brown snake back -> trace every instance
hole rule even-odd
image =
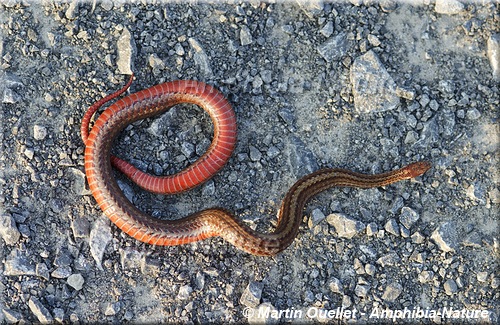
[[[124,195],[113,176],[110,155],[112,143],[121,130],[134,121],[158,114],[176,104],[186,102],[197,104],[209,112],[214,122],[214,143],[222,136],[222,140],[213,146],[217,167],[221,168],[228,159],[227,148],[233,149],[236,136],[236,126],[233,112],[227,112],[225,101],[219,100],[222,95],[211,87],[202,83],[190,81],[177,81],[156,86],[128,96],[108,107],[99,117],[89,135],[88,126],[91,116],[97,108],[114,96],[109,96],[92,106],[93,111],[85,116],[82,126],[82,136],[86,145],[85,154],[85,167],[87,179],[92,193],[103,212],[123,231],[138,240],[155,245],[179,245],[197,241],[214,236],[220,236],[238,248],[251,254],[265,256],[274,255],[283,250],[291,244],[297,235],[302,218],[304,206],[311,197],[329,188],[346,186],[350,187],[367,188],[384,186],[399,181],[416,177],[426,172],[432,166],[427,162],[416,162],[397,170],[381,174],[369,175],[342,169],[321,169],[298,180],[290,189],[283,200],[278,216],[278,225],[272,233],[258,233],[237,219],[227,210],[218,208],[203,210],[177,220],[162,220],[151,217],[137,209]],[[187,172],[187,179],[197,176]],[[218,161],[220,151],[224,153]],[[219,113],[222,118],[217,120]]]

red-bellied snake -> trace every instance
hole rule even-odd
[[[270,233],[258,233],[237,219],[228,210],[217,208],[207,209],[176,220],[161,220],[143,213],[128,200],[118,186],[112,174],[112,165],[124,173],[141,187],[156,193],[174,193],[190,189],[207,180],[226,164],[234,148],[237,134],[235,114],[231,106],[222,94],[210,85],[196,81],[174,81],[158,85],[129,95],[115,102],[101,113],[89,133],[89,124],[93,115],[103,104],[125,92],[132,82],[133,74],[129,82],[120,90],[100,100],[90,107],[83,118],[81,128],[82,138],[85,145],[85,171],[91,192],[102,210],[118,228],[139,241],[155,245],[179,245],[202,240],[209,237],[220,236],[241,250],[252,254],[265,256],[274,255],[288,247],[296,237],[302,218],[304,206],[311,197],[331,187],[349,187],[366,188],[379,187],[403,180],[420,176],[431,167],[430,163],[422,161],[410,164],[400,169],[380,174],[369,175],[342,169],[322,169],[301,178],[290,189],[282,202],[278,215],[277,229]],[[110,154],[113,141],[120,132],[132,122],[159,114],[180,103],[190,103],[200,106],[210,115],[214,125],[214,134],[211,146],[196,162],[186,169],[172,176],[158,177],[143,173],[130,164]]]

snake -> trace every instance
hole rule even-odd
[[[84,157],[84,168],[90,191],[104,214],[121,230],[135,239],[152,245],[167,246],[182,245],[217,236],[222,238],[244,252],[259,256],[273,256],[287,248],[297,236],[306,204],[312,197],[325,190],[334,187],[374,188],[417,177],[431,168],[430,161],[418,161],[392,171],[378,174],[366,174],[339,168],[324,168],[302,177],[287,191],[277,215],[278,219],[275,230],[265,233],[257,232],[225,208],[208,208],[177,219],[159,219],[142,212],[122,192],[113,174],[113,166],[142,188],[155,193],[172,194],[189,190],[207,181],[226,165],[234,149],[237,137],[236,116],[230,104],[222,93],[206,83],[192,80],[177,80],[164,83],[122,97],[101,112],[90,128],[91,120],[100,107],[124,93],[130,86],[134,78],[133,73],[127,84],[119,90],[103,98],[88,108],[82,120],[81,135],[85,146]],[[161,176],[150,175],[139,170],[131,164],[111,154],[113,142],[123,129],[133,122],[160,114],[180,103],[194,104],[204,109],[209,115],[214,125],[212,143],[206,152],[187,168],[173,175]]]

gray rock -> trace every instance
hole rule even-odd
[[[389,266],[393,266],[398,264],[401,260],[399,256],[394,252],[392,252],[385,255],[384,255],[377,260],[377,263],[381,265],[382,267]]]
[[[36,268],[36,275],[45,279],[45,280],[49,280],[50,279],[50,275],[49,270],[46,264],[42,262],[43,263],[37,263]]]
[[[265,70],[260,71],[260,73],[259,73],[262,80],[265,84],[269,84],[271,83],[273,79],[272,78],[272,71],[270,70],[265,69]]]
[[[17,92],[10,88],[5,88],[3,92],[2,103],[9,104],[14,104],[20,101],[21,99],[21,97]]]
[[[89,244],[91,253],[99,269],[103,270],[102,265],[102,258],[106,247],[108,243],[112,238],[111,229],[108,222],[104,217],[100,217],[95,221],[92,229],[90,233]]]
[[[261,93],[261,86],[263,85],[263,81],[258,74],[257,76],[255,76],[252,82],[253,93],[256,94],[257,94]]]
[[[36,140],[44,140],[47,135],[47,131],[46,127],[41,125],[35,124],[33,128],[33,135]]]
[[[333,277],[329,279],[328,284],[329,287],[332,292],[337,293],[341,293],[342,295],[344,288],[343,290],[343,286],[340,280],[334,277]]]
[[[320,15],[323,11],[324,5],[323,0],[296,0],[296,2],[304,13],[311,19],[312,19],[316,16]]]
[[[418,231],[411,235],[412,242],[418,244],[424,243],[425,237],[419,232]]]
[[[294,131],[295,129],[295,123],[296,121],[295,116],[290,108],[283,108],[279,110],[278,114],[282,120],[283,120],[290,130],[290,131]]]
[[[441,14],[452,15],[457,14],[463,11],[464,9],[464,5],[460,2],[456,0],[436,0],[435,6],[435,10],[436,12]]]
[[[370,34],[367,37],[368,42],[373,46],[376,47],[378,47],[381,43],[379,39],[376,35]]]
[[[250,282],[247,286],[240,299],[240,303],[248,307],[257,307],[260,303],[261,298],[262,296],[263,284],[262,282],[254,281],[250,281]]]
[[[67,180],[68,178],[71,183],[71,189],[74,194],[81,195],[88,195],[92,192],[86,188],[85,176],[85,173],[83,172],[79,169],[71,167],[69,167],[66,174]]]
[[[281,153],[279,149],[275,146],[270,146],[266,153],[269,158],[276,158]]]
[[[445,281],[444,286],[445,291],[447,295],[452,295],[458,291],[458,287],[456,282],[452,279],[449,279]]]
[[[400,223],[406,227],[407,229],[411,229],[411,228],[414,224],[414,223],[418,221],[420,217],[419,214],[412,209],[408,207],[403,207],[401,210],[401,214],[399,218]]]
[[[442,251],[447,252],[453,252],[457,249],[458,245],[458,233],[454,224],[450,222],[446,222],[441,225],[432,233],[431,238]]]
[[[384,227],[385,230],[390,233],[396,236],[400,236],[400,230],[399,226],[396,221],[397,220],[390,218],[392,219],[388,220]]]
[[[115,302],[113,303],[109,303],[106,308],[104,314],[107,316],[113,316],[117,314],[120,310],[121,309],[121,305],[120,302]]]
[[[183,142],[181,145],[181,151],[184,155],[186,158],[190,158],[194,155],[195,149],[195,145],[191,143],[187,142]]]
[[[3,213],[1,214],[0,215],[0,235],[3,239],[7,245],[13,245],[18,242],[19,238],[20,238],[21,234],[17,228],[14,218],[9,214]]]
[[[464,246],[479,248],[482,247],[484,235],[483,235],[477,231],[472,231],[472,232],[466,235],[461,240],[461,244]]]
[[[362,222],[349,218],[342,214],[338,213],[334,213],[327,216],[326,219],[328,224],[333,225],[339,237],[347,238],[349,239],[353,237],[364,230],[366,226]]]
[[[120,248],[120,260],[122,267],[122,269],[126,270],[133,269],[137,269],[141,267],[142,262],[144,258],[144,253],[138,251],[132,248],[128,247],[124,248]]]
[[[368,224],[366,228],[366,232],[368,236],[375,236],[378,231],[378,227],[376,223],[372,222]]]
[[[188,285],[185,285],[180,287],[178,293],[176,297],[176,300],[185,300],[189,299],[190,296],[193,291],[192,287]]]
[[[492,289],[496,289],[500,287],[500,278],[496,277],[494,277],[491,279],[491,283],[490,285]]]
[[[314,209],[311,213],[308,224],[309,228],[311,229],[317,225],[326,218],[326,217],[323,212],[319,209]]]
[[[320,31],[320,32],[323,36],[327,37],[327,38],[331,36],[334,30],[333,22],[331,21],[327,21],[327,22]]]
[[[37,298],[32,296],[29,300],[28,303],[29,308],[36,317],[40,323],[45,324],[49,324],[53,322],[53,318],[49,311],[47,309]]]
[[[252,161],[257,162],[255,161],[260,161],[262,157],[262,154],[258,149],[251,145],[249,145],[249,156]]]
[[[405,238],[409,238],[410,236],[410,230],[403,226],[401,227],[400,228],[400,232],[402,237]]]
[[[0,91],[3,87],[3,92],[2,103],[9,104],[14,104],[20,101],[22,97],[17,93],[24,88],[24,86],[19,77],[13,74],[9,73],[5,73],[4,75],[0,76]],[[0,52],[2,47],[0,42]],[[7,55],[2,58],[7,58]]]
[[[182,45],[183,44],[177,43],[175,46],[175,51],[177,55],[182,56],[185,54],[185,51]]]
[[[81,290],[85,281],[83,277],[80,273],[75,273],[77,274],[71,274],[66,280],[68,284],[76,290]]]
[[[380,112],[394,109],[399,105],[400,100],[396,93],[396,87],[393,79],[382,65],[376,54],[372,51],[369,51],[356,59],[350,69],[350,79],[353,86],[353,91],[355,107],[356,111],[361,113],[376,112]]]
[[[414,100],[415,98],[415,91],[398,86],[397,85],[395,92],[398,97],[409,100]]]
[[[490,201],[494,204],[500,204],[500,190],[496,187],[489,191],[488,190],[488,195],[490,199]]]
[[[293,134],[290,138],[289,159],[290,164],[292,172],[296,178],[309,174],[318,169],[318,164],[314,155],[310,149],[306,146],[302,140]]]
[[[141,267],[141,273],[146,275],[157,276],[162,267],[162,263],[160,260],[150,257],[145,256],[142,260]]]
[[[113,1],[109,0],[105,0],[101,2],[100,5],[105,11],[111,11],[113,9],[114,5]]]
[[[23,320],[23,318],[22,314],[16,311],[9,309],[2,308],[3,315],[6,322],[12,324],[17,324],[17,323],[21,324]]]
[[[215,194],[215,184],[213,180],[209,180],[203,185],[202,192],[205,197],[207,197],[211,196]]]
[[[481,113],[478,109],[474,108],[471,108],[467,110],[466,115],[467,119],[472,120],[476,120],[480,118],[481,114]]]
[[[394,0],[381,0],[379,3],[379,4],[381,8],[384,12],[391,12],[395,10],[398,6],[398,1]]]
[[[318,47],[318,51],[321,56],[328,62],[338,61],[339,60],[346,55],[348,50],[351,45],[351,41],[347,37],[347,33],[342,33],[330,38]]]
[[[420,283],[427,283],[431,281],[434,277],[434,272],[426,270],[424,270],[419,274],[418,279]]]
[[[11,252],[7,257],[4,264],[4,270],[3,274],[7,276],[33,275],[36,275],[35,267],[26,257],[27,253],[23,254],[19,249],[15,248]]]
[[[73,257],[72,257],[70,252],[67,248],[63,246],[57,250],[56,256],[54,260],[54,265],[61,267],[65,267],[70,266],[73,262]]]
[[[368,263],[368,264],[365,265],[365,273],[372,276],[376,274],[377,268],[373,265]]]
[[[365,285],[357,284],[354,290],[355,295],[362,298],[364,297],[367,297],[368,293],[371,288],[371,286],[369,285]]]
[[[195,63],[198,67],[201,74],[208,78],[212,76],[212,70],[210,66],[210,61],[205,51],[198,41],[197,40],[193,38],[189,38],[188,41],[194,51],[193,58]]]
[[[89,221],[85,218],[81,217],[75,217],[71,222],[71,227],[73,234],[74,238],[85,238],[89,236],[90,229],[90,225]]]
[[[153,53],[149,55],[148,60],[149,66],[154,70],[161,70],[165,68],[165,64],[161,58],[160,59],[156,53]]]
[[[253,41],[252,36],[250,30],[247,26],[242,26],[240,30],[240,42],[242,46],[246,46],[247,45],[252,44]]]
[[[73,1],[69,4],[68,8],[65,13],[65,17],[70,20],[74,20],[77,15],[78,15],[78,11],[79,1]]]
[[[52,312],[54,316],[54,320],[57,322],[62,324],[64,322],[64,318],[65,314],[63,309],[61,308],[54,308],[52,311]]]
[[[130,202],[134,202],[134,195],[135,197],[134,191],[132,187],[129,183],[129,182],[124,181],[121,179],[117,179],[117,183],[119,187],[122,191],[125,196]]]
[[[203,290],[203,289],[205,285],[205,277],[203,273],[199,272],[197,272],[195,277],[195,281],[196,289],[199,290]]]
[[[483,272],[478,272],[476,275],[476,277],[478,281],[483,283],[487,281],[489,273],[485,271],[481,271]]]
[[[491,35],[488,39],[487,44],[487,56],[489,60],[492,71],[492,76],[495,81],[500,81],[500,33],[496,33]]]
[[[67,278],[71,275],[72,271],[71,267],[67,266],[60,266],[62,267],[57,267],[53,272],[52,270],[51,276],[55,278],[63,279]]]
[[[135,56],[136,50],[136,46],[134,40],[131,35],[130,31],[124,27],[121,35],[117,42],[117,46],[118,58],[116,63],[118,68],[118,71],[122,74],[131,75],[134,69],[133,64],[133,56]]]
[[[402,285],[396,282],[390,282],[387,286],[382,296],[382,299],[389,302],[394,302],[400,295],[403,290],[403,289]]]

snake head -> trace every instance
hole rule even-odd
[[[429,162],[425,161],[422,161],[418,162],[412,163],[402,168],[402,172],[403,171],[405,176],[404,177],[408,179],[417,177],[423,174],[430,169],[432,165]]]

